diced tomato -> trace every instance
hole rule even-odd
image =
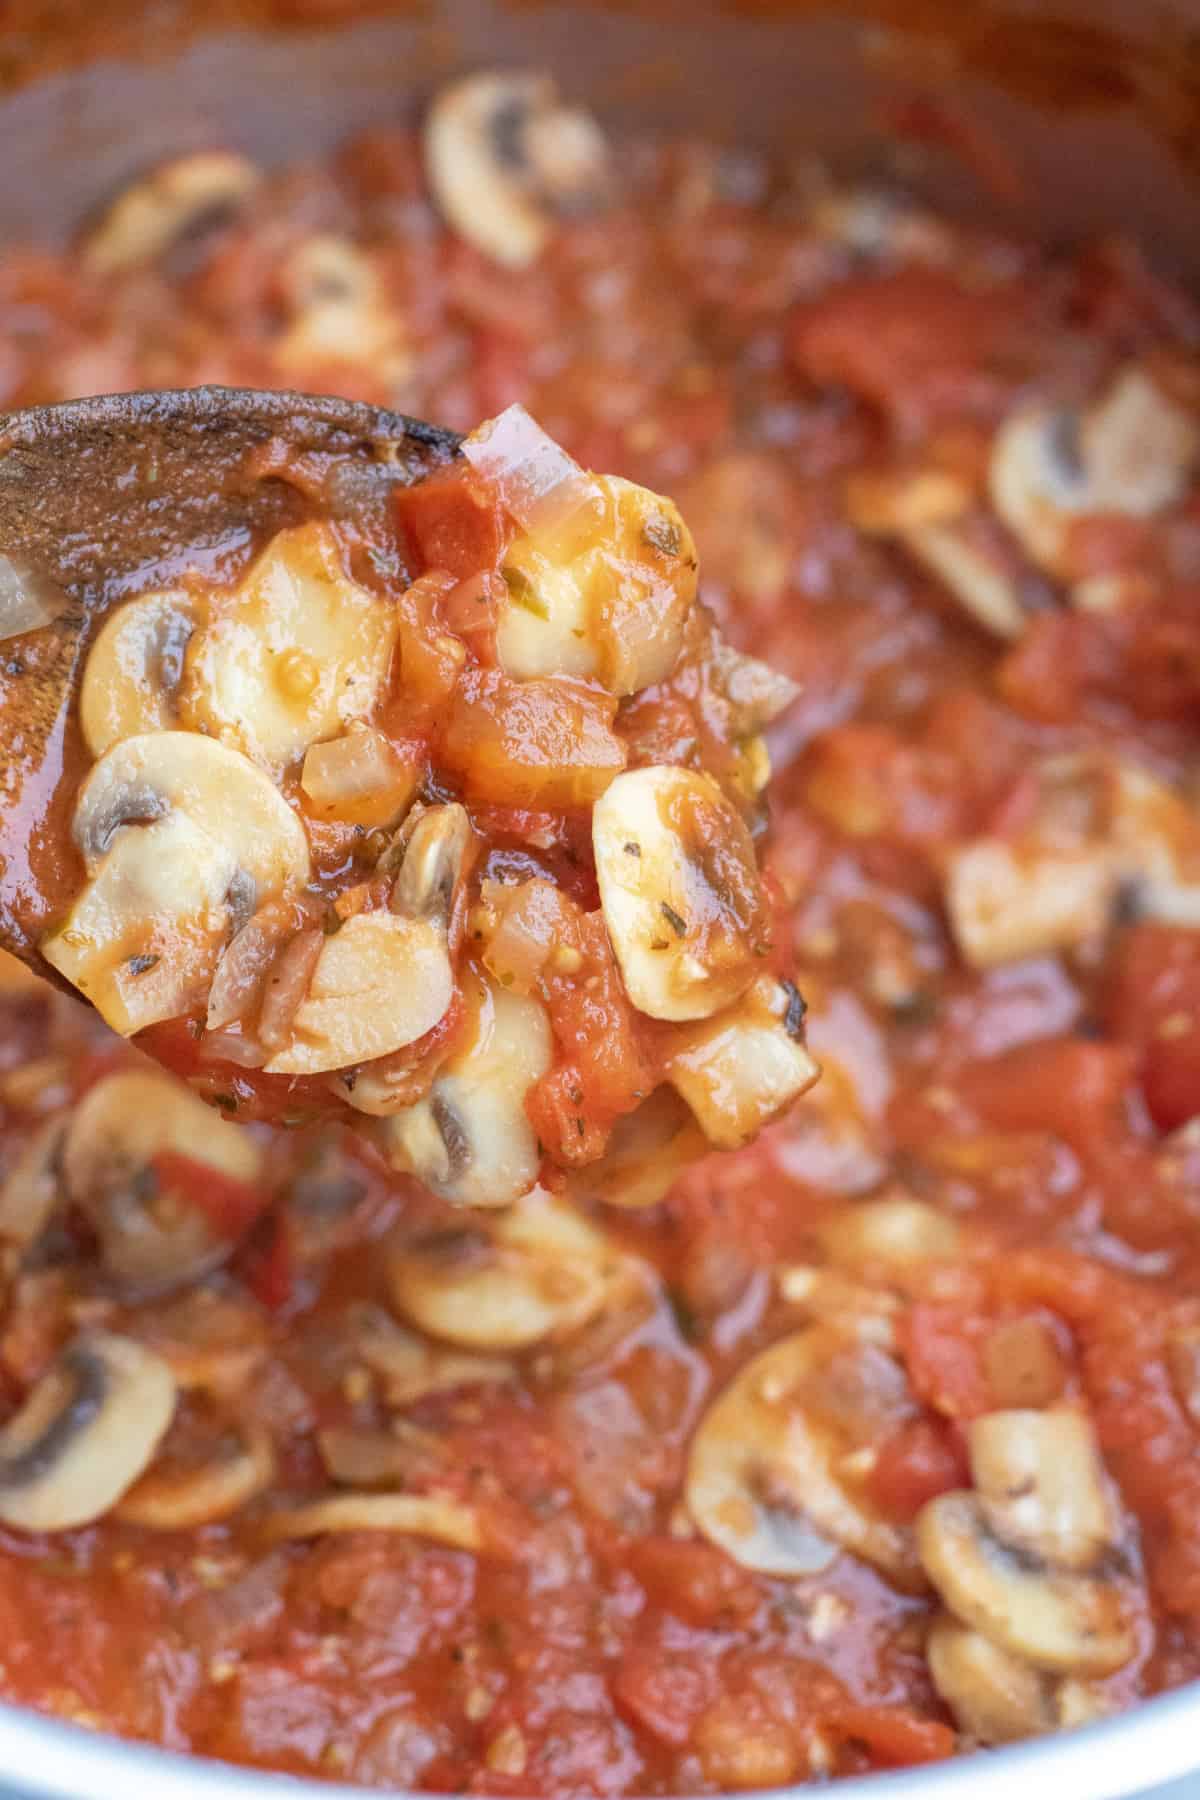
[[[536,1085],[526,1102],[526,1111],[541,1140],[555,1157],[569,1164],[594,1158],[613,1124],[651,1092],[655,1083],[633,1012],[625,993],[600,913],[581,915],[576,922],[573,946],[583,961],[574,970],[548,968],[542,982],[561,1063]]]
[[[1200,1113],[1200,931],[1144,922],[1125,932],[1116,948],[1107,1011],[1113,1032],[1138,1051],[1143,1092],[1156,1125],[1169,1131]]]
[[[495,670],[469,669],[457,687],[442,740],[442,752],[448,767],[461,777],[471,798],[503,805],[551,810],[592,805],[626,763],[626,750],[613,728],[618,703],[610,696],[580,682],[563,678],[536,678],[518,682]]]
[[[833,826],[850,837],[888,837],[907,844],[922,845],[948,840],[958,829],[961,788],[959,774],[949,757],[914,746],[891,728],[872,725],[852,725],[829,731],[816,743],[808,756],[805,794],[808,804]]]
[[[713,1657],[701,1651],[691,1653],[665,1650],[660,1645],[636,1645],[623,1657],[614,1680],[614,1694],[619,1706],[661,1741],[678,1749],[687,1744],[697,1718],[717,1694],[718,1674]]]
[[[907,1766],[943,1760],[955,1753],[957,1735],[951,1727],[936,1720],[923,1717],[906,1707],[845,1706],[824,1717],[823,1725],[842,1742],[860,1744],[876,1762],[886,1766]]]
[[[263,1221],[260,1229],[248,1243],[239,1259],[242,1274],[248,1288],[263,1307],[272,1312],[282,1311],[292,1299],[294,1277],[293,1264],[288,1237],[283,1220],[276,1215]]]
[[[845,387],[885,412],[902,434],[942,421],[999,416],[1015,388],[1045,357],[1045,328],[1036,318],[1028,290],[1015,281],[986,288],[969,288],[949,272],[911,265],[887,273],[872,281],[857,280],[797,309],[790,330],[791,353],[801,372],[814,381]]]
[[[444,571],[459,580],[496,567],[512,530],[497,497],[464,462],[456,462],[413,486],[396,489],[396,503],[401,526],[410,545],[419,572]]]
[[[1009,652],[997,672],[997,688],[1010,705],[1036,720],[1069,723],[1091,707],[1120,703],[1138,718],[1171,719],[1191,717],[1200,699],[1200,611],[1194,591],[1181,589],[1165,597],[1124,605],[1112,613],[1050,612],[1034,620],[1018,645]]]
[[[1134,1083],[1136,1056],[1126,1045],[1060,1038],[1025,1044],[1000,1056],[971,1064],[955,1078],[954,1089],[984,1123],[1002,1132],[1047,1130],[1068,1144],[1083,1158],[1124,1128],[1122,1107]]]
[[[992,1322],[959,1307],[921,1302],[913,1305],[898,1321],[900,1349],[914,1391],[925,1404],[952,1419],[968,1420],[990,1409],[993,1400],[981,1356],[982,1342]]]
[[[179,1194],[186,1204],[203,1213],[219,1236],[232,1240],[240,1239],[265,1209],[267,1198],[259,1188],[231,1177],[211,1164],[173,1150],[159,1151],[152,1159],[152,1168],[161,1188]]]
[[[903,1425],[879,1447],[877,1459],[868,1481],[869,1494],[877,1506],[898,1519],[911,1520],[926,1502],[939,1494],[969,1484],[969,1474],[961,1436],[941,1420],[917,1419]]]
[[[722,1552],[700,1539],[682,1539],[665,1536],[650,1536],[634,1540],[627,1550],[631,1569],[655,1606],[691,1624],[713,1628],[749,1620],[762,1604],[757,1582]]]

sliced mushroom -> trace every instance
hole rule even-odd
[[[89,751],[96,759],[117,742],[144,733],[169,729],[177,722],[177,700],[187,645],[196,627],[196,605],[183,590],[163,590],[127,602],[110,613],[89,652],[80,691],[80,722]]]
[[[228,1399],[243,1392],[266,1360],[270,1334],[261,1308],[248,1299],[238,1299],[203,1285],[189,1287],[176,1297],[139,1310],[139,1339],[166,1361],[181,1391],[199,1391]]]
[[[476,1508],[443,1496],[384,1493],[337,1493],[301,1505],[274,1510],[263,1523],[268,1543],[347,1532],[385,1532],[425,1538],[452,1548],[476,1552],[486,1548],[486,1537]]]
[[[793,984],[761,976],[737,1003],[714,1019],[679,1033],[680,1049],[674,1050],[665,1064],[667,1079],[687,1103],[709,1142],[721,1148],[739,1148],[819,1079],[820,1066],[807,1051],[803,1039],[803,1005]]]
[[[991,1530],[979,1495],[963,1491],[943,1494],[928,1502],[918,1516],[916,1529],[922,1564],[950,1610],[1005,1650],[1040,1669],[1065,1673],[1106,1674],[1122,1666],[1134,1654],[1135,1640],[1118,1584],[1106,1574],[1059,1567],[1001,1539]]]
[[[246,158],[232,151],[203,151],[168,160],[120,194],[86,238],[83,249],[84,263],[93,274],[116,274],[156,259],[175,242],[202,227],[206,222],[239,206],[252,194],[261,179],[258,169]]]
[[[251,1187],[261,1178],[261,1149],[248,1133],[219,1119],[195,1093],[166,1074],[147,1070],[113,1073],[91,1088],[69,1117],[62,1153],[63,1178],[70,1198],[86,1214],[99,1238],[102,1267],[121,1284],[141,1295],[182,1285],[231,1254],[235,1239],[220,1234],[209,1217],[158,1173],[154,1160],[165,1153],[184,1156],[223,1177]]]
[[[301,824],[270,780],[234,750],[191,732],[162,731],[133,737],[113,746],[92,769],[79,794],[72,828],[90,879],[62,924],[41,943],[44,957],[87,996],[112,1028],[127,1036],[156,1021],[181,1015],[201,1003],[227,931],[245,921],[257,902],[304,884],[310,872],[308,844]]]
[[[356,1354],[381,1384],[385,1405],[402,1408],[430,1395],[473,1386],[503,1384],[514,1379],[513,1365],[505,1359],[470,1354],[435,1345],[401,1326],[379,1307],[362,1302],[351,1309],[347,1321]]]
[[[1038,407],[1018,413],[1001,428],[993,447],[988,477],[993,507],[1034,561],[1057,575],[1071,521],[1092,514],[1120,514],[1145,519],[1171,506],[1184,495],[1200,448],[1200,421],[1171,397],[1153,376],[1135,365],[1123,370],[1100,399],[1080,415]]]
[[[535,1186],[541,1159],[540,1146],[524,1106],[531,1087],[550,1068],[553,1046],[548,1014],[539,1000],[481,984],[477,993],[472,1034],[468,1042],[442,1066],[426,1099],[380,1122],[377,1139],[392,1168],[412,1174],[437,1195],[458,1205],[506,1207]]]
[[[1037,772],[1038,791],[1031,817],[1016,837],[980,838],[951,850],[947,864],[946,906],[959,948],[970,963],[981,968],[1021,957],[1074,948],[1108,929],[1120,898],[1127,897],[1138,914],[1187,925],[1200,920],[1200,817],[1178,793],[1146,770],[1099,754],[1050,757]]]
[[[552,527],[531,531],[510,544],[502,569],[507,595],[497,623],[497,652],[506,672],[521,679],[557,675],[597,678],[611,693],[624,697],[667,676],[677,660],[698,584],[695,542],[673,502],[620,478],[595,478],[596,503]]]
[[[63,1350],[18,1411],[0,1431],[0,1520],[21,1531],[57,1532],[87,1524],[105,1514],[148,1466],[170,1423],[176,1400],[175,1383],[163,1360],[130,1339],[100,1330],[79,1336]]]
[[[619,1120],[610,1135],[602,1158],[573,1172],[570,1191],[577,1199],[599,1202],[633,1210],[653,1206],[665,1197],[677,1175],[704,1151],[704,1139],[688,1106],[670,1087],[664,1085],[633,1111]]]
[[[441,1019],[454,994],[454,977],[444,929],[426,919],[412,919],[388,912],[364,912],[351,917],[321,945],[305,995],[292,1016],[287,1044],[265,1064],[268,1074],[319,1074],[384,1056],[422,1037]]]
[[[967,1434],[972,1475],[988,1527],[999,1539],[1041,1560],[1069,1568],[1091,1568],[1118,1540],[1117,1517],[1107,1491],[1093,1428],[1082,1414],[1064,1409],[1048,1410],[1015,1409],[991,1412],[972,1421]]]
[[[933,1624],[926,1643],[926,1657],[935,1688],[951,1711],[960,1730],[982,1745],[989,1746],[1019,1741],[1052,1730],[1057,1722],[1053,1705],[1054,1681],[1025,1661],[997,1645],[990,1638],[943,1613]]]
[[[977,624],[995,636],[1011,640],[1022,636],[1030,619],[1015,577],[990,545],[985,544],[966,522],[954,525],[927,525],[904,533],[903,540],[911,555],[950,592]]]
[[[425,808],[406,833],[402,859],[391,896],[392,909],[413,919],[429,920],[445,929],[451,919],[470,856],[473,836],[469,815],[460,803],[452,803]]]
[[[837,1263],[853,1267],[875,1263],[897,1266],[952,1258],[961,1246],[962,1232],[957,1222],[928,1204],[904,1194],[895,1194],[841,1208],[817,1229],[817,1235],[828,1256]]]
[[[708,1408],[693,1437],[686,1481],[687,1508],[700,1531],[743,1566],[776,1575],[800,1577],[822,1571],[844,1550],[874,1565],[904,1590],[919,1590],[924,1584],[911,1530],[880,1513],[854,1487],[851,1462],[864,1424],[857,1415],[867,1406],[866,1430],[882,1432],[889,1412],[903,1419],[911,1408],[901,1367],[881,1349],[827,1327],[815,1326],[777,1342],[746,1365]],[[847,1392],[846,1420],[836,1418],[840,1390]]]
[[[209,732],[276,771],[319,741],[334,737],[353,720],[368,718],[386,682],[399,622],[395,609],[351,580],[334,527],[319,520],[279,532],[235,588],[212,597],[208,622],[188,645],[179,716],[191,730]]]
[[[473,1218],[469,1224],[428,1231],[398,1244],[388,1259],[388,1279],[392,1303],[404,1318],[429,1335],[470,1350],[514,1352],[546,1341],[557,1342],[579,1333],[605,1311],[629,1306],[633,1289],[646,1286],[644,1266],[623,1253],[567,1205],[536,1188],[505,1210]]]
[[[452,227],[484,254],[507,267],[522,268],[533,262],[547,244],[558,216],[594,207],[605,193],[608,171],[608,145],[588,114],[561,106],[554,83],[546,76],[506,71],[472,75],[444,89],[431,109],[423,138],[426,164],[436,203]]]
[[[395,388],[411,371],[412,357],[400,307],[393,301],[368,253],[344,237],[327,232],[311,236],[286,258],[278,276],[289,314],[288,325],[273,347],[273,361],[281,372],[309,376],[315,367],[336,363],[369,370],[373,378]]]
[[[25,1145],[0,1186],[0,1241],[21,1251],[28,1249],[42,1234],[63,1198],[62,1153],[65,1122],[60,1115],[43,1122]]]
[[[593,816],[593,846],[604,919],[630,999],[638,1009],[654,1018],[676,1021],[706,1018],[737,999],[752,983],[766,946],[767,924],[753,845],[741,817],[710,777],[679,766],[645,767],[619,775],[596,804]]]
[[[209,1416],[199,1426],[194,1419],[180,1420],[160,1448],[154,1462],[116,1505],[113,1515],[125,1523],[162,1531],[189,1530],[226,1519],[265,1491],[274,1480],[276,1463],[271,1439],[261,1426],[236,1424]]]

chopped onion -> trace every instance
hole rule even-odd
[[[0,554],[0,640],[6,640],[49,625],[61,615],[69,602],[66,591],[50,579],[23,568],[10,557]]]
[[[292,1021],[305,997],[324,942],[324,934],[318,927],[310,927],[298,933],[279,956],[266,982],[265,994],[258,1024],[258,1038],[268,1049],[277,1050],[290,1035]]]
[[[411,801],[420,775],[416,764],[404,762],[388,739],[372,727],[361,727],[335,739],[311,745],[305,756],[300,784],[317,815],[354,824],[385,826],[394,822]]]
[[[513,405],[466,440],[462,454],[478,474],[498,492],[502,505],[526,531],[556,526],[585,506],[601,499],[599,487],[520,405]]]

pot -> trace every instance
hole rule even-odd
[[[935,205],[1068,240],[1131,225],[1166,271],[1200,282],[1200,236],[1193,227],[1200,172],[1200,7],[1196,0],[1029,0],[1011,6],[982,0],[743,0],[641,0],[633,7],[592,0],[437,0],[433,6],[361,0],[64,0],[49,10],[34,0],[15,0],[0,33],[0,241],[60,236],[150,162],[192,148],[227,142],[269,162],[322,152],[350,130],[417,112],[431,89],[464,67],[503,64],[547,66],[616,128],[695,129],[699,97],[705,135],[757,146],[793,145],[821,154],[843,176],[898,175]],[[1076,1800],[1179,1800],[1200,1795],[1200,1684],[1081,1731],[943,1765],[838,1784],[840,1800],[1004,1800],[1024,1790]],[[271,1776],[135,1746],[0,1705],[0,1800],[350,1800],[364,1790]]]

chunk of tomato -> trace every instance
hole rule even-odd
[[[1157,1126],[1171,1131],[1200,1113],[1200,931],[1144,922],[1124,933],[1115,953],[1107,1011],[1111,1030],[1135,1050],[1147,1106]]]

